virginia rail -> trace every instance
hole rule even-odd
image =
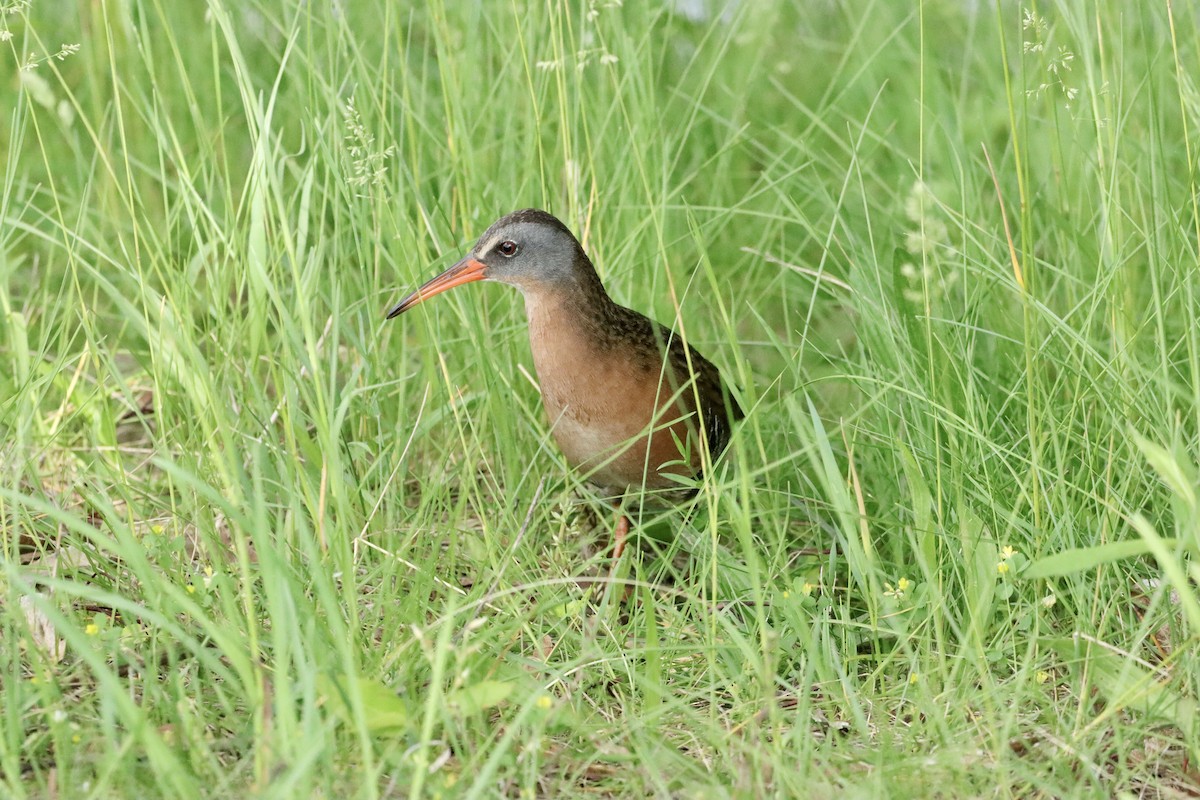
[[[526,209],[507,214],[490,226],[467,256],[398,303],[386,316],[394,318],[426,299],[454,287],[481,279],[511,284],[524,294],[533,358],[553,436],[569,462],[620,509],[613,540],[613,555],[620,558],[630,525],[620,503],[630,493],[689,494],[673,476],[699,477],[704,444],[714,459],[728,444],[732,424],[745,414],[724,386],[717,368],[667,328],[611,300],[577,238],[559,219],[539,209]]]

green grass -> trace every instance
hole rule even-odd
[[[757,0],[695,20],[652,3],[468,2],[1,2],[0,98],[0,795],[93,797],[598,796],[1175,796],[1200,782],[1197,639],[1200,628],[1200,194],[1200,25],[1191,4],[1096,2]],[[576,578],[604,574],[608,515],[567,472],[539,408],[519,295],[502,285],[467,286],[385,324],[387,305],[460,255],[495,216],[530,204],[550,209],[581,234],[614,298],[677,327],[735,384],[748,415],[691,512],[665,513],[623,568],[637,589],[627,603],[580,588]]]

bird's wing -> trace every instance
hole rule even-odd
[[[745,417],[744,412],[726,387],[718,368],[693,348],[685,344],[680,336],[664,326],[658,324],[660,341],[665,343],[668,362],[679,386],[675,390],[685,386],[681,399],[692,409],[698,400],[709,448],[714,457],[722,452],[728,444],[732,431],[732,425]],[[690,376],[695,378],[695,389],[690,386]]]

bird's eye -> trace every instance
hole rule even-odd
[[[502,255],[506,257],[512,257],[516,255],[519,249],[517,244],[510,240],[506,240],[497,245],[496,250]]]

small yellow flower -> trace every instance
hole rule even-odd
[[[901,577],[897,582],[895,586],[889,583],[884,584],[885,590],[884,595],[895,600],[900,600],[904,598],[905,594],[912,584],[907,578]]]
[[[1012,558],[1018,552],[1011,545],[1005,545],[1001,551],[1001,555],[1004,560],[1008,560]]]
[[[816,585],[810,582],[805,582],[802,587],[802,593],[806,596],[811,596],[817,587]]]
[[[160,524],[152,524],[150,529],[153,534],[158,535],[162,535],[164,532],[164,526]]]
[[[920,675],[916,672],[911,672],[908,678],[908,682],[910,685],[914,685],[918,683],[920,679]]]
[[[539,709],[544,710],[550,710],[553,706],[553,698],[549,695],[542,695],[537,699],[536,704]]]
[[[1049,680],[1050,676],[1048,672],[1043,670],[1037,672],[1035,677],[1038,684],[1044,684]]]
[[[77,744],[81,742],[82,738],[80,734],[77,733],[72,735],[71,739],[72,743]]]
[[[85,633],[89,636],[96,636],[100,630],[98,625],[94,623],[88,623],[85,628]]]
[[[1002,561],[997,564],[997,572],[1002,575],[1007,574],[1010,570],[1010,566],[1007,561]]]
[[[790,592],[786,590],[782,590],[782,598],[785,599],[789,599],[790,597]]]
[[[196,588],[194,584],[190,583],[185,586],[187,593],[192,594],[196,593]]]

